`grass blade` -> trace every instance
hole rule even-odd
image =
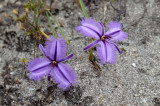
[[[79,0],[80,5],[83,13],[86,19],[87,17],[88,19],[88,15],[84,6],[84,4],[82,0]]]
[[[69,42],[70,41],[66,40],[66,36],[65,36],[63,31],[60,26],[57,20],[56,19],[49,10],[47,10],[50,15],[53,19],[58,27],[62,35],[65,39],[67,43],[69,46]]]

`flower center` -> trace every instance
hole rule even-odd
[[[102,36],[101,39],[103,42],[105,40],[104,36]]]
[[[58,62],[56,61],[52,61],[52,63],[53,67],[57,65]]]
[[[106,39],[110,39],[111,37],[108,35],[103,35],[101,38],[102,42],[103,41]]]
[[[57,62],[56,61],[52,61],[53,64],[57,64]]]

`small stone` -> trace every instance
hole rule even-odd
[[[15,72],[10,72],[11,75],[15,74],[13,73]]]
[[[33,88],[29,88],[29,92],[30,91],[36,90]]]
[[[131,64],[133,65],[131,66],[136,67],[136,64],[134,63]]]

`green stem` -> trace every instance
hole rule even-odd
[[[88,15],[85,8],[84,4],[82,0],[79,0],[80,5],[83,13],[86,19],[87,17],[88,19]]]
[[[53,27],[50,19],[47,11],[46,11],[47,19],[48,17],[48,22],[50,26],[52,33],[53,37],[55,37],[55,35]],[[42,4],[45,10],[46,10],[43,2],[42,0],[39,1],[42,3]]]
[[[61,28],[57,20],[56,19],[48,9],[45,9],[45,7],[43,1],[41,0],[40,1],[42,3],[47,15],[48,15],[47,17],[49,17],[49,15],[52,17],[58,27],[62,35],[66,41],[66,42],[69,45],[69,41],[66,39],[66,36],[64,34],[63,30]],[[52,33],[54,33],[53,26],[51,27],[52,28]],[[48,13],[50,14],[48,15]],[[50,20],[50,19],[48,18]],[[50,21],[51,22],[51,21]],[[51,24],[51,23],[50,23]],[[51,26],[51,25],[50,25]],[[54,35],[55,35],[55,34]]]
[[[55,36],[55,35],[52,24],[47,11],[46,10],[47,19],[48,17],[48,22],[50,26],[50,27],[54,38]]]
[[[89,60],[93,62],[94,60],[93,52],[93,48],[90,48],[89,56]],[[90,41],[91,43],[93,39],[91,37]]]
[[[46,10],[50,15],[53,19],[58,27],[62,35],[66,40],[66,41],[69,46],[69,41],[67,40],[65,35],[64,34],[64,33],[59,24],[57,20],[56,19],[49,10]]]

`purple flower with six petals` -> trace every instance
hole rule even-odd
[[[116,42],[121,41],[122,41],[128,38],[127,33],[123,32],[121,29],[121,24],[118,22],[110,22],[108,25],[108,29],[110,29],[106,32],[105,32],[103,24],[92,19],[84,19],[83,21],[82,19],[80,26],[76,27],[76,31],[77,31],[81,34],[86,36],[90,38],[92,37],[96,40],[90,44],[83,49],[86,50],[98,44],[100,46],[97,46],[97,55],[100,60],[102,65],[107,61],[108,62],[112,64],[115,64],[117,55],[116,50],[120,53],[120,51],[116,45]]]
[[[53,78],[55,83],[60,84],[57,86],[63,89],[63,90],[67,90],[71,87],[70,86],[75,84],[76,83],[75,78],[76,80],[76,75],[72,68],[71,68],[67,65],[63,63],[61,63],[69,59],[73,56],[73,54],[69,55],[70,56],[65,57],[67,50],[67,45],[64,39],[60,38],[53,38],[53,36],[50,36],[50,38],[46,43],[45,50],[41,44],[40,43],[39,47],[41,51],[45,56],[47,58],[36,58],[31,61],[27,64],[27,69],[30,73],[29,78],[33,79],[34,80],[39,80],[43,78],[46,74],[48,76],[48,80],[50,80],[51,76]]]

